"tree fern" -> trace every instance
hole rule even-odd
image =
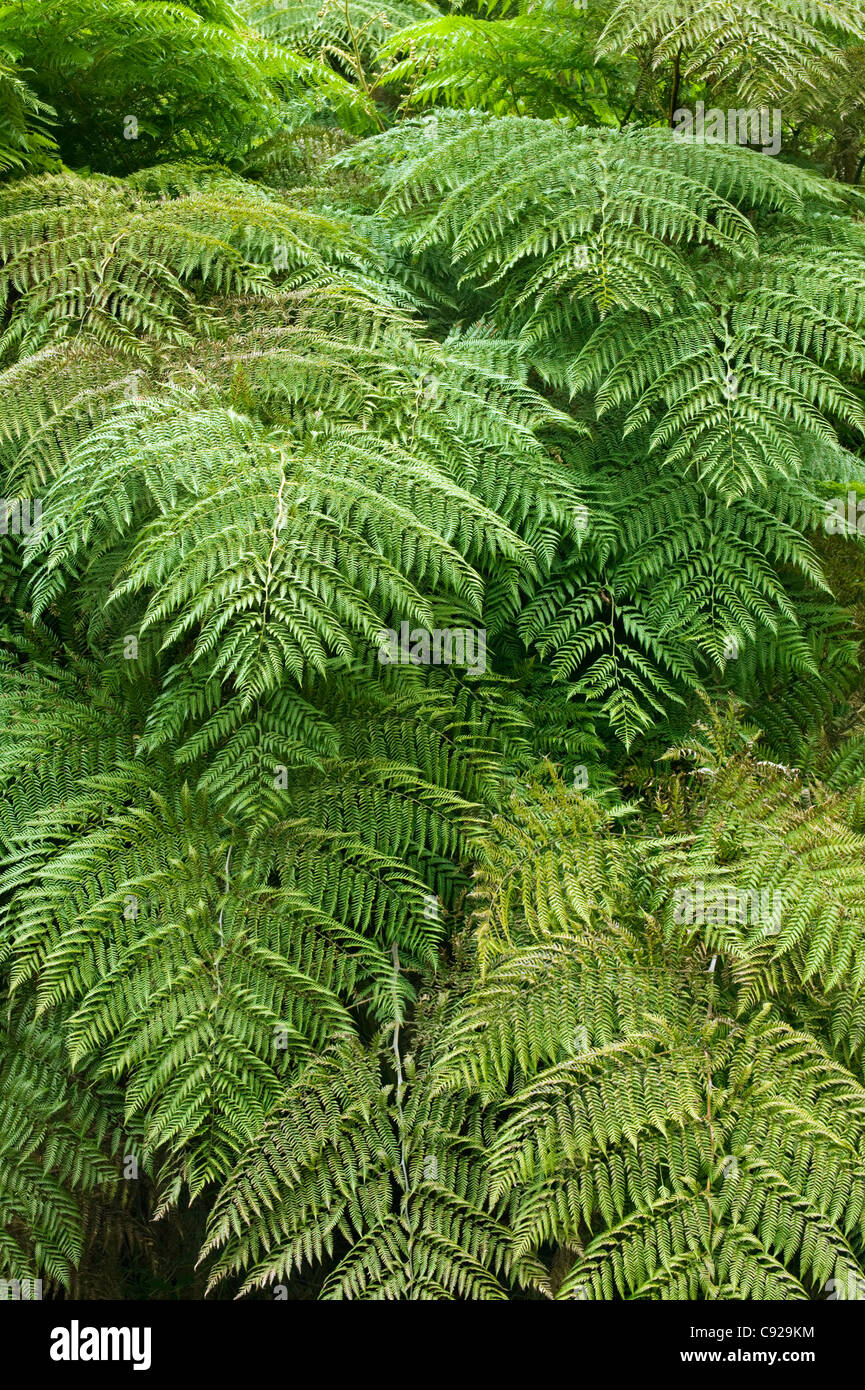
[[[56,147],[50,133],[52,109],[38,98],[28,86],[25,75],[17,69],[9,49],[4,49],[0,58],[0,171],[30,171],[51,166],[56,160]]]
[[[5,1278],[30,1288],[45,1275],[55,1287],[68,1286],[80,1261],[84,1244],[83,1194],[98,1187],[107,1195],[117,1175],[111,1153],[120,1138],[118,1097],[70,1075],[60,1036],[53,1030],[33,1027],[20,1018],[3,1028],[0,1073],[0,1153],[4,1171],[0,1188],[0,1257]]]
[[[506,1228],[485,1210],[487,1191],[484,1157],[487,1134],[478,1108],[430,1093],[426,1058],[398,1060],[397,1084],[384,1084],[379,1068],[388,1058],[385,1038],[375,1054],[345,1044],[310,1067],[287,1094],[285,1108],[260,1139],[257,1152],[237,1167],[216,1204],[203,1255],[219,1250],[210,1283],[238,1269],[246,1271],[243,1291],[289,1278],[294,1267],[330,1256],[331,1269],[321,1294],[325,1299],[503,1299],[518,1264],[527,1275],[533,1262],[513,1260]]]
[[[865,950],[864,485],[865,249],[862,233],[861,4],[760,0],[735,15],[720,5],[483,0],[483,4],[296,0],[26,0],[0,8],[0,1280],[42,1280],[48,1297],[499,1301],[818,1300],[865,1284]],[[680,116],[698,102],[725,106],[744,145],[685,134]],[[783,121],[780,145],[742,129],[757,104]]]
[[[328,92],[350,103],[350,89],[337,78],[272,45],[240,22],[235,8],[227,3],[192,5],[163,0],[30,0],[0,6],[0,43],[18,54],[23,67],[30,69],[34,94],[58,112],[57,139],[64,161],[74,166],[87,163],[106,172],[121,172],[151,163],[154,152],[160,157],[235,160],[281,126],[281,97],[309,92],[307,107],[313,111]]]
[[[382,50],[383,59],[397,59],[381,79],[387,86],[404,85],[408,104],[419,105],[440,100],[449,106],[488,109],[496,114],[546,116],[575,115],[609,121],[613,114],[605,93],[607,70],[597,70],[593,61],[593,34],[583,13],[554,4],[511,18],[492,19],[456,14],[414,23],[387,38]]]
[[[207,320],[191,288],[202,284],[214,291],[266,292],[275,274],[321,276],[327,269],[358,255],[359,243],[349,228],[287,206],[280,199],[215,169],[207,173],[164,165],[159,171],[143,171],[127,182],[63,174],[19,182],[0,193],[0,253],[3,259],[2,302],[16,304],[0,341],[0,352],[27,356],[66,337],[84,335],[109,349],[118,361],[147,357],[157,342],[188,344],[191,330],[203,331]]]
[[[831,205],[838,197],[829,186],[801,171],[721,145],[701,145],[658,130],[574,127],[563,121],[486,117],[470,113],[442,112],[424,122],[409,122],[337,157],[340,164],[369,166],[386,189],[381,211],[403,221],[400,239],[417,252],[434,247],[449,257],[460,285],[497,287],[496,316],[505,322],[536,323],[542,306],[552,332],[571,332],[617,306],[639,307],[654,315],[670,311],[684,290],[686,300],[697,293],[684,248],[702,243],[739,261],[758,250],[754,229],[744,210],[783,208],[801,216],[804,198]],[[536,174],[541,165],[548,171],[541,189]]]
[[[662,926],[663,877],[647,865],[638,841],[601,840],[565,797],[549,795],[510,816],[477,895],[492,953],[489,968],[464,1017],[454,1021],[440,1074],[446,1093],[467,1087],[501,1108],[491,1155],[492,1199],[509,1198],[515,1251],[528,1256],[554,1243],[567,1250],[567,1273],[549,1286],[557,1298],[810,1298],[832,1277],[846,1282],[861,1275],[863,1177],[861,1135],[836,1119],[862,1113],[863,1091],[811,1036],[790,1027],[771,1003],[749,1002],[733,962],[696,928]],[[821,865],[812,881],[814,894],[832,892],[834,873]],[[655,841],[659,865],[678,851]]]
[[[865,36],[861,6],[853,0],[835,0],[818,4],[811,0],[760,0],[735,16],[721,0],[698,4],[672,4],[665,0],[638,0],[638,4],[620,2],[614,6],[598,44],[598,54],[633,53],[646,54],[653,67],[675,64],[682,80],[728,85],[746,105],[757,105],[812,85],[823,61],[825,76],[833,75],[831,60],[839,61],[845,41]]]

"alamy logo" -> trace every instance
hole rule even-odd
[[[42,1279],[9,1280],[0,1279],[0,1301],[42,1301]]]
[[[855,491],[849,490],[846,499],[842,497],[833,498],[825,502],[826,516],[824,522],[824,529],[827,534],[856,534],[865,535],[865,497],[860,497]]]
[[[764,154],[777,155],[781,148],[781,110],[765,108],[711,108],[706,111],[704,102],[698,101],[693,112],[686,108],[677,109],[673,115],[673,133],[676,138],[690,138],[699,143],[721,143],[759,146]]]
[[[692,885],[677,888],[674,893],[674,921],[679,924],[696,925],[733,923],[759,925],[774,933],[779,932],[783,903],[782,895],[776,890],[743,890],[732,887],[706,886],[701,880]]]
[[[0,535],[41,535],[42,504],[40,499],[18,499],[0,498]]]
[[[865,1283],[861,1276],[848,1272],[846,1279],[830,1278],[823,1287],[828,1301],[865,1301]]]
[[[409,622],[403,621],[398,635],[393,629],[383,629],[379,634],[379,646],[378,659],[381,664],[455,665],[465,667],[471,675],[481,675],[486,669],[486,632],[482,629],[463,628],[447,629],[410,629]]]
[[[78,1320],[72,1320],[69,1327],[55,1327],[51,1333],[50,1358],[59,1362],[80,1361],[132,1361],[134,1370],[148,1370],[151,1364],[151,1328],[145,1328],[80,1326]]]

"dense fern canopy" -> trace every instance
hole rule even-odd
[[[20,0],[0,9],[0,1289],[37,1280],[51,1297],[467,1301],[825,1300],[865,1288],[865,522],[865,8],[860,0],[756,0],[752,4],[534,0]]]

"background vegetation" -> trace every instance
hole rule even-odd
[[[0,759],[0,1277],[41,1280],[53,1298],[804,1299],[861,1297],[865,1286],[865,724],[862,666],[865,570],[856,506],[865,493],[865,8],[859,0],[724,1],[376,0],[21,0],[0,4],[0,423],[3,474]],[[382,662],[382,630],[483,632],[483,667]],[[765,109],[780,121],[781,151],[681,137],[677,111]],[[779,904],[768,919],[727,910],[731,894]]]

